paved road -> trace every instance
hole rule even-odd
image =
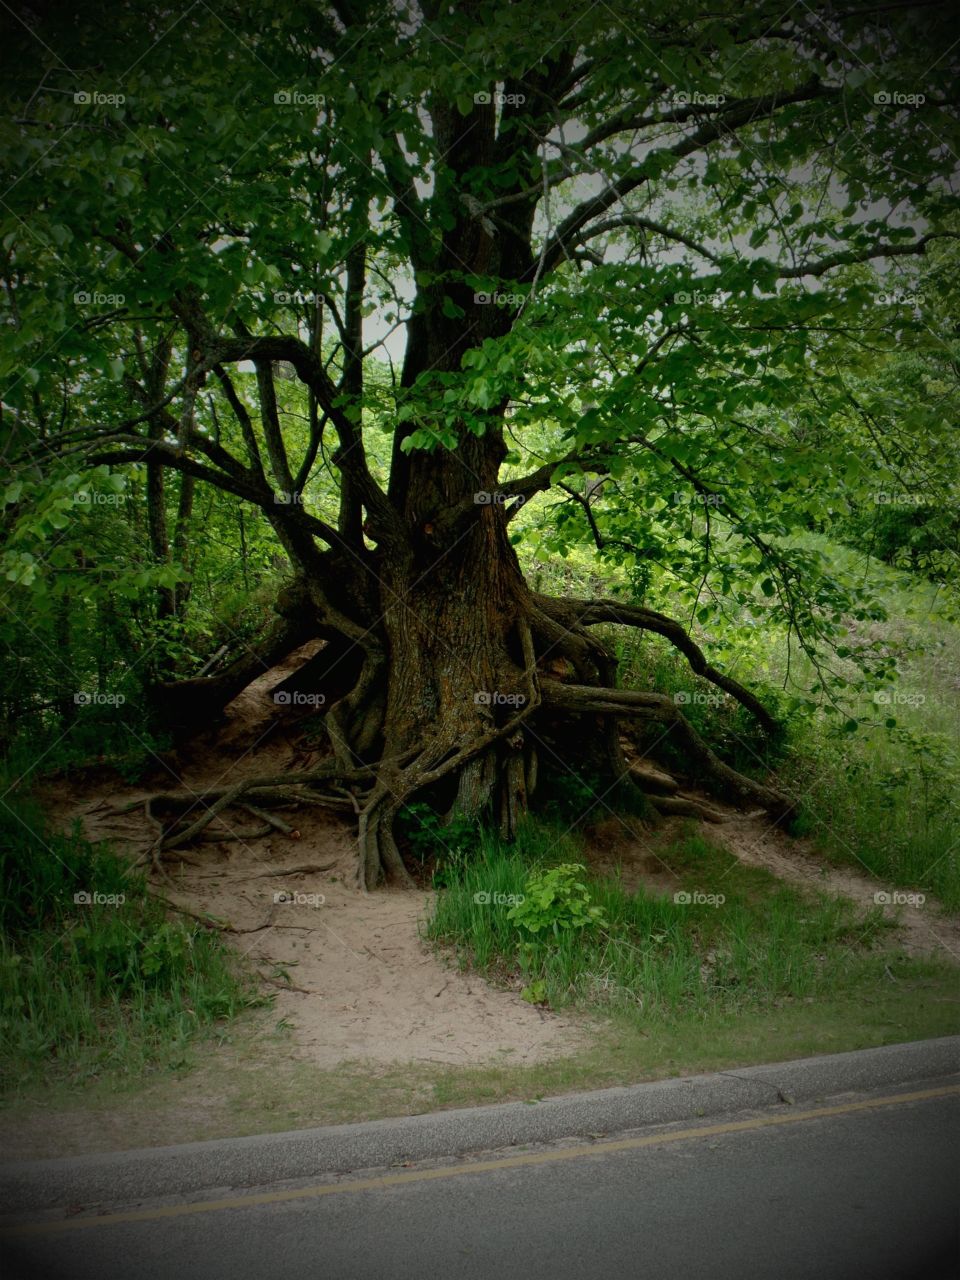
[[[719,1121],[662,1125],[619,1138],[531,1147],[518,1152],[424,1162],[409,1169],[341,1176],[232,1193],[200,1193],[72,1219],[52,1214],[2,1241],[4,1277],[215,1280],[385,1280],[442,1280],[634,1277],[721,1280],[941,1280],[958,1275],[957,1191],[960,1186],[960,1089],[954,1077],[779,1111],[728,1116]]]

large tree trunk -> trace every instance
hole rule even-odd
[[[207,704],[232,695],[254,665],[315,635],[334,642],[288,685],[301,679],[324,696],[323,709],[334,758],[312,773],[245,784],[261,800],[273,791],[282,803],[310,801],[355,809],[359,825],[358,881],[367,890],[385,878],[411,884],[393,833],[397,816],[414,798],[427,800],[438,812],[490,822],[511,839],[536,783],[538,763],[593,775],[605,795],[618,783],[633,785],[620,748],[619,720],[626,716],[654,720],[686,750],[699,772],[738,803],[757,803],[782,814],[790,811],[788,798],[737,773],[718,760],[668,697],[617,690],[615,658],[589,629],[597,623],[617,623],[656,632],[679,648],[695,672],[740,701],[769,732],[774,726],[756,697],[710,665],[682,625],[650,610],[608,601],[557,600],[529,590],[508,535],[508,514],[498,492],[498,476],[505,452],[501,406],[490,411],[482,437],[462,429],[457,448],[404,453],[398,431],[388,494],[377,497],[360,473],[357,493],[348,484],[346,516],[340,520],[340,545],[319,553],[312,536],[281,506],[267,512],[296,570],[297,591],[277,603],[281,618],[261,653],[235,664],[213,682],[194,682],[183,690],[193,705],[202,689]],[[482,325],[454,326],[433,306],[416,315],[402,381],[408,388],[429,372],[460,369],[465,349],[509,325],[497,307],[486,308]],[[346,471],[355,447],[347,427],[341,460]],[[232,798],[211,792],[201,799],[221,807]],[[358,502],[367,513],[361,529],[357,524]]]
[[[476,816],[490,814],[511,834],[524,801],[524,721],[538,701],[531,631],[532,601],[509,539],[503,509],[494,502],[473,503],[475,493],[493,491],[499,446],[496,438],[464,450],[465,458],[444,453],[422,456],[412,466],[406,504],[411,543],[404,553],[382,560],[380,601],[388,662],[378,784],[361,817],[362,854],[366,882],[376,881],[380,868],[403,876],[392,835],[394,816],[415,792],[427,788],[441,810]],[[438,529],[432,514],[467,504],[471,505],[463,527]]]
[[[652,720],[687,753],[696,772],[737,804],[758,804],[782,816],[790,811],[789,798],[732,770],[716,757],[668,697],[617,689],[615,658],[589,629],[599,623],[637,627],[666,637],[686,657],[693,671],[742,703],[769,733],[776,727],[754,695],[711,665],[681,625],[654,611],[607,600],[555,599],[529,590],[508,535],[508,513],[498,499],[497,476],[504,451],[499,415],[492,413],[488,431],[479,439],[464,431],[459,449],[415,453],[405,460],[403,490],[394,496],[395,519],[369,518],[363,530],[378,546],[318,555],[310,540],[279,528],[299,576],[277,605],[281,616],[262,653],[251,654],[212,682],[190,682],[183,690],[192,705],[233,695],[258,667],[317,634],[333,642],[286,685],[324,693],[323,709],[334,758],[311,775],[249,783],[261,799],[273,788],[283,803],[310,801],[355,809],[359,824],[358,881],[367,890],[386,878],[411,883],[393,833],[397,816],[414,798],[427,800],[439,812],[489,822],[510,839],[535,785],[538,764],[592,775],[604,796],[617,784],[633,785],[620,749],[619,721],[627,716]]]

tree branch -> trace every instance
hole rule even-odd
[[[818,277],[839,266],[851,265],[865,262],[875,258],[920,255],[925,253],[927,245],[933,240],[946,238],[953,239],[960,239],[960,233],[949,231],[929,232],[913,243],[900,245],[888,244],[877,244],[858,250],[852,250],[835,254],[813,263],[779,269],[778,276],[782,279],[801,278],[808,275]]]
[[[659,149],[645,156],[643,163],[609,185],[598,194],[583,201],[574,208],[547,243],[543,270],[548,271],[564,258],[564,249],[577,242],[577,237],[592,219],[603,213],[631,192],[649,181],[651,173],[656,171],[656,160],[660,157],[684,158],[761,117],[771,115],[783,107],[835,95],[840,91],[825,86],[814,76],[795,90],[725,104],[713,120],[671,146]]]
[[[665,638],[686,657],[690,667],[695,673],[728,693],[754,716],[769,735],[776,735],[781,727],[756,696],[737,681],[710,665],[702,651],[681,623],[659,612],[609,599],[591,600],[574,599],[564,600],[537,596],[537,603],[543,609],[570,626],[609,623],[629,626],[658,634]]]

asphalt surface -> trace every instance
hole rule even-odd
[[[782,1102],[748,1111],[641,1127],[626,1134],[527,1145],[504,1152],[451,1156],[390,1168],[293,1180],[273,1185],[123,1202],[120,1187],[112,1205],[71,1213],[62,1207],[17,1214],[21,1224],[4,1232],[0,1249],[4,1277],[169,1279],[324,1278],[487,1278],[648,1277],[652,1280],[706,1276],[710,1280],[945,1280],[958,1274],[957,1192],[960,1187],[960,1085],[952,1075],[884,1089],[868,1088],[805,1104]]]
[[[241,1188],[517,1146],[599,1134],[614,1134],[659,1124],[728,1115],[753,1108],[799,1106],[853,1091],[895,1089],[919,1081],[960,1073],[960,1036],[864,1050],[520,1102],[455,1109],[409,1117],[56,1160],[0,1164],[0,1215],[79,1204],[89,1212],[116,1202],[120,1190],[129,1202],[216,1188]]]

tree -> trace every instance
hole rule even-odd
[[[850,466],[842,444],[815,455],[782,424],[799,412],[827,421],[849,410],[846,372],[871,352],[929,340],[922,309],[893,274],[952,237],[956,85],[947,5],[837,8],[679,4],[667,17],[655,7],[482,2],[411,7],[356,0],[265,15],[244,3],[175,15],[131,1],[104,21],[61,6],[12,26],[14,107],[3,139],[15,173],[3,218],[7,460],[77,482],[87,468],[146,468],[157,559],[173,555],[159,515],[163,472],[180,473],[184,523],[194,486],[210,486],[262,511],[293,566],[260,651],[186,693],[204,711],[232,696],[255,669],[315,635],[331,641],[320,688],[352,657],[357,679],[325,712],[334,758],[309,776],[261,780],[251,790],[352,787],[359,811],[361,884],[407,877],[392,831],[399,810],[424,790],[451,813],[493,813],[507,836],[524,808],[544,740],[621,777],[620,717],[660,721],[723,793],[785,815],[790,798],[724,765],[666,696],[617,688],[614,655],[593,629],[606,622],[661,634],[774,736],[778,723],[755,694],[709,663],[686,625],[635,600],[565,600],[531,590],[513,545],[525,505],[548,491],[563,497],[557,538],[590,534],[600,554],[628,565],[664,560],[769,600],[811,655],[855,598],[786,539],[810,517],[812,485]],[[320,472],[337,479],[315,510],[306,498]],[[395,368],[389,327],[406,326],[403,357]],[[232,789],[203,797],[218,807],[238,794]]]

